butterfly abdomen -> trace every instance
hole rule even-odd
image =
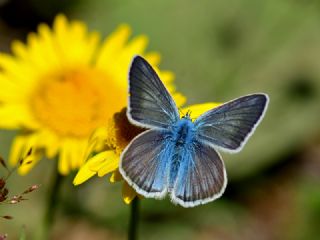
[[[187,148],[189,148],[193,142],[194,138],[194,133],[195,131],[193,122],[188,118],[182,118],[173,126],[171,134],[171,145],[172,143],[174,149],[174,153],[171,158],[170,164],[169,187],[169,193],[173,186],[176,178],[183,158]]]

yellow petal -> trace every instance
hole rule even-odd
[[[57,51],[57,46],[55,40],[55,39],[50,28],[45,24],[40,24],[38,28],[39,36],[40,37],[41,37],[42,48],[41,49],[43,53],[43,57],[44,55],[47,63],[48,62],[50,66],[48,67],[59,69],[61,66],[59,51]]]
[[[126,204],[130,204],[133,199],[137,196],[137,194],[134,189],[130,186],[129,186],[127,182],[124,182],[122,190],[122,193],[123,199]]]
[[[89,140],[89,144],[86,155],[88,157],[91,152],[95,151],[99,152],[100,151],[104,148],[105,144],[105,140],[108,136],[109,131],[107,127],[103,126],[96,129],[90,137]]]
[[[88,160],[80,169],[75,178],[73,182],[74,185],[78,185],[86,181],[100,171],[105,171],[106,165],[110,164],[110,159],[112,163],[112,157],[113,159],[114,155],[113,151],[105,151],[98,154],[97,154]],[[101,177],[100,174],[99,177]],[[117,164],[118,166],[118,161]]]
[[[96,66],[101,68],[104,69],[107,67],[111,67],[113,65],[114,61],[114,56],[117,56],[120,51],[124,46],[124,45],[128,38],[131,32],[131,30],[129,26],[125,24],[118,26],[118,28],[108,37],[107,37],[103,44],[98,56],[97,57]]]
[[[7,104],[1,105],[0,103],[0,127],[3,128],[12,129],[16,129],[22,127],[27,127],[30,129],[34,129],[39,128],[39,125],[35,122],[30,113],[26,105],[22,104]]]
[[[171,91],[175,90],[174,85],[173,87],[172,82],[175,78],[175,74],[173,72],[169,71],[161,71],[157,68],[155,68],[159,76],[162,81],[166,86],[169,91]]]
[[[70,154],[70,152],[69,147],[67,142],[63,142],[61,147],[60,152],[58,163],[58,168],[59,172],[63,175],[67,175],[71,169]]]
[[[48,130],[45,129],[41,131],[42,133],[41,139],[45,139],[45,141],[42,140],[42,145],[45,150],[47,158],[51,159],[56,156],[56,155],[59,150],[60,146],[60,141],[58,136],[54,133]]]
[[[64,66],[72,66],[84,64],[86,65],[91,63],[93,59],[94,54],[99,41],[99,34],[95,32],[88,34],[86,27],[82,22],[76,21],[69,23],[67,19],[64,15],[58,15],[54,22],[54,30],[57,44],[56,48],[60,55],[60,60]]]
[[[143,54],[148,42],[148,38],[144,35],[140,35],[136,37],[125,46],[118,55],[118,59],[117,64],[113,63],[113,72],[117,73],[118,80],[118,84],[124,88],[127,89],[127,80],[128,70],[131,62],[134,56],[138,54],[138,55],[142,55]],[[125,71],[123,70],[126,69]]]
[[[46,25],[43,25],[38,28],[42,31],[38,33],[40,34],[32,33],[28,34],[27,40],[28,54],[22,62],[26,65],[28,70],[33,70],[33,79],[28,79],[26,83],[30,83],[30,80],[33,80],[37,84],[39,80],[46,76],[50,73],[60,70],[63,63],[63,58],[62,52],[59,48],[59,46],[55,40],[56,36],[50,36],[52,35],[50,31]]]
[[[70,138],[66,138],[61,145],[59,161],[58,168],[59,166],[59,172],[64,175],[68,174],[70,171],[78,168],[82,165],[84,160],[85,160],[84,155],[87,144],[86,140],[80,139]]]
[[[160,62],[161,58],[160,54],[156,52],[150,52],[146,54],[144,54],[145,59],[152,65],[153,65],[157,66]]]
[[[30,68],[32,67],[40,71],[44,74],[51,69],[52,69],[51,62],[50,64],[51,59],[47,57],[47,49],[44,45],[39,36],[34,33],[30,33],[27,38],[28,44],[28,50],[29,50],[28,54],[29,58],[28,61],[30,61]]]
[[[26,143],[29,141],[29,137],[26,135],[17,135],[13,141],[9,156],[9,164],[13,166],[17,164],[22,155],[22,152],[25,148]]]
[[[53,29],[58,33],[62,35],[67,31],[67,19],[64,14],[59,14],[55,17],[53,25]]]
[[[98,176],[101,177],[109,173],[114,171],[115,170],[119,167],[119,155],[118,155],[113,151],[106,151],[103,157],[104,157],[105,161],[104,162],[101,166],[101,167],[98,171]]]
[[[5,53],[0,53],[0,62],[1,70],[3,70],[11,72],[16,71],[14,70],[18,69],[18,63],[16,62],[14,57]]]
[[[74,185],[78,185],[86,181],[97,173],[97,171],[98,171],[105,160],[104,156],[106,152],[102,152],[98,154],[89,159],[80,169],[75,178],[73,182]]]
[[[87,147],[87,139],[77,139],[75,138],[70,140],[70,153],[71,157],[70,162],[71,160],[71,166],[72,170],[77,169],[82,166],[85,160],[86,160],[85,155],[85,151]]]
[[[92,177],[97,173],[91,170],[90,170],[89,166],[90,160],[88,160],[87,163],[82,166],[75,177],[72,184],[77,185],[81,184],[86,181]]]
[[[122,176],[119,171],[118,169],[116,170],[112,173],[112,174],[110,178],[110,182],[113,183],[123,180]]]
[[[70,56],[70,59],[74,60],[74,57],[80,57],[82,58],[80,62],[83,63],[87,63],[91,62],[100,38],[99,32],[95,32],[87,33],[87,29],[86,24],[80,21],[73,21],[70,25],[69,35],[73,37],[72,38],[70,42],[71,48],[75,52],[73,53],[69,52]],[[69,48],[68,49],[64,49],[64,51],[69,50],[71,49]],[[77,45],[74,44],[77,43]]]
[[[22,158],[26,156],[28,152],[32,149],[32,154],[28,157],[29,158],[24,160],[24,163],[32,161],[31,162],[30,164],[25,164],[20,167],[19,166],[18,173],[20,174],[24,174],[28,173],[31,168],[40,160],[42,156],[38,150],[40,146],[42,139],[41,140],[39,133],[34,133],[36,134],[23,135],[19,135],[14,139],[10,153],[9,159],[9,163],[12,165],[17,165]]]
[[[136,37],[131,41],[129,43],[122,51],[122,54],[127,57],[122,57],[126,60],[129,59],[128,66],[131,61],[134,55],[138,54],[142,54],[145,50],[148,43],[148,37],[145,35],[140,35]]]
[[[19,83],[20,88],[19,89],[19,94],[25,93],[27,89],[28,91],[30,88],[30,84],[33,86],[32,84],[34,80],[34,77],[36,72],[29,66],[22,62],[16,61],[15,57],[12,56],[7,54],[1,53],[0,54],[0,67],[3,71],[8,77],[9,78],[16,83]],[[25,77],[28,76],[27,78]]]
[[[6,76],[3,72],[0,72],[0,90],[1,88],[0,95],[0,102],[7,102],[14,103],[21,102],[22,98],[20,97],[22,97],[19,90],[19,85],[14,82]]]
[[[32,154],[26,158],[25,158],[23,163],[18,169],[18,173],[22,175],[25,175],[38,163],[42,156],[39,152],[37,154],[37,152],[33,154]]]
[[[99,153],[95,155],[88,160],[86,164],[90,169],[91,171],[98,172],[105,163],[106,162],[108,162],[110,158],[110,156],[113,156],[113,152],[112,150],[108,150]]]
[[[212,102],[210,103],[197,104],[185,107],[181,109],[181,114],[186,114],[189,110],[191,113],[191,115],[192,119],[197,118],[202,114],[205,113],[205,112],[217,107],[223,103],[214,103]]]
[[[172,94],[172,96],[174,100],[175,101],[177,106],[180,107],[184,105],[186,101],[187,100],[185,96],[180,93],[176,92],[177,93]]]
[[[25,60],[29,59],[28,58],[28,51],[25,44],[24,45],[21,41],[17,40],[14,40],[11,45],[12,52],[19,58]]]

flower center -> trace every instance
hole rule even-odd
[[[124,148],[129,144],[131,140],[139,134],[146,130],[146,129],[136,126],[130,123],[127,117],[126,112],[126,108],[123,108],[121,111],[114,114],[113,119],[109,120],[109,124],[107,125],[108,131],[108,133],[106,141],[107,148],[109,148],[114,149],[116,153],[120,155]]]
[[[63,72],[50,74],[44,77],[35,91],[31,99],[31,106],[35,116],[39,120],[41,124],[55,132],[58,136],[83,137],[88,137],[96,127],[105,125],[112,115],[126,105],[126,90],[113,81],[104,73],[95,69],[87,68],[82,69],[70,70]]]

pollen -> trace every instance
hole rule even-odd
[[[54,72],[43,77],[40,81],[32,96],[30,105],[36,119],[45,127],[51,130],[60,136],[75,137],[88,137],[97,126],[105,125],[115,112],[119,111],[126,102],[126,93],[122,91],[121,86],[117,86],[116,82],[111,80],[105,73],[93,68],[86,67],[82,68],[78,68],[59,72]]]

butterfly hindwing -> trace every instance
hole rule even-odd
[[[229,152],[236,152],[240,151],[245,143],[261,120],[268,104],[268,97],[264,94],[254,94],[252,95],[244,96],[226,103],[205,113],[198,118],[195,122],[196,129],[200,140]]]
[[[121,156],[120,165],[120,171],[122,175],[133,188],[139,193],[147,197],[161,198],[164,197],[167,191],[167,182],[169,165],[168,161],[169,157],[172,153],[172,149],[168,140],[166,132],[162,130],[149,130],[142,133],[133,139],[131,143],[125,149]]]
[[[191,147],[183,151],[181,158],[181,162],[173,190],[171,196],[172,201],[184,207],[193,207],[213,200],[221,196],[225,189],[227,182],[227,178],[224,164],[220,156],[211,146],[204,144],[199,141],[195,140]]]
[[[136,56],[132,62],[129,73],[129,101],[128,118],[135,124],[144,127],[166,128],[179,119],[179,113],[175,103],[156,73],[149,64],[149,63],[139,56]]]

